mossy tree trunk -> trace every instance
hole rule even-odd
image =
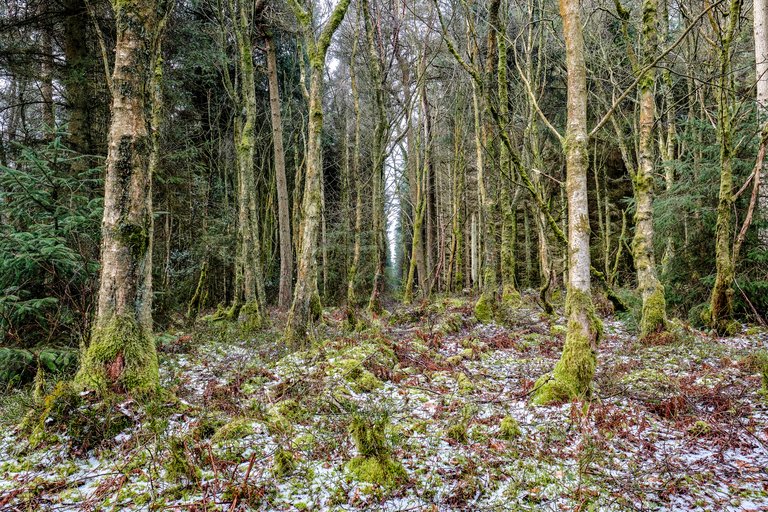
[[[267,59],[270,101],[270,109],[272,126],[275,176],[277,189],[280,259],[280,277],[278,299],[278,305],[283,308],[289,307],[292,295],[293,259],[291,236],[289,201],[285,166],[285,154],[283,144],[283,131],[279,87],[277,73],[277,63],[275,46],[272,36],[268,35],[265,40]]]
[[[475,315],[480,322],[487,322],[493,320],[498,310],[498,288],[499,284],[497,268],[498,263],[496,241],[496,201],[490,163],[491,157],[484,162],[485,167],[478,170],[483,174],[478,177],[478,188],[481,205],[481,231],[483,255],[483,266],[481,290],[481,294],[475,306]],[[490,112],[493,99],[493,75],[496,64],[497,48],[497,38],[499,31],[499,18],[500,0],[490,0],[488,7],[489,11],[489,22],[485,61],[483,88],[484,103],[481,142],[479,151],[492,152],[492,140],[493,130]]]
[[[733,177],[732,160],[734,156],[733,132],[732,128],[733,118],[733,69],[731,57],[733,39],[740,15],[741,5],[740,0],[730,0],[728,14],[722,17],[727,25],[718,35],[720,40],[719,59],[719,74],[717,92],[717,136],[720,147],[720,182],[717,212],[715,249],[716,265],[716,276],[710,299],[710,326],[725,335],[731,329],[734,291],[732,287],[735,275],[733,258],[731,252],[731,211],[733,207]]]
[[[300,4],[298,0],[291,0],[291,6],[300,24],[307,53],[309,57],[309,109],[306,160],[304,184],[303,210],[300,252],[298,259],[297,277],[292,306],[289,314],[285,336],[289,344],[295,346],[302,346],[306,344],[308,332],[313,314],[313,302],[317,305],[316,294],[317,255],[320,221],[322,174],[322,142],[323,114],[322,97],[326,55],[333,35],[343,20],[351,0],[342,0],[337,4],[317,37],[315,35],[314,19],[312,5]]]
[[[758,120],[761,125],[768,123],[768,0],[754,0],[754,30],[757,88],[757,104]],[[768,250],[768,161],[764,160],[760,170],[760,186],[758,202],[758,214],[762,223],[758,230],[758,238],[763,250]]]
[[[384,270],[386,258],[384,206],[384,167],[386,155],[389,122],[384,97],[384,79],[381,58],[377,51],[374,36],[374,27],[372,22],[368,0],[361,0],[360,6],[363,11],[368,55],[368,64],[375,100],[375,124],[372,151],[372,209],[373,230],[375,249],[375,266],[372,287],[368,305],[369,311],[375,313],[381,312],[381,297],[384,291]]]
[[[88,345],[85,349],[75,383],[77,387],[102,393],[125,392],[137,396],[151,395],[156,392],[159,384],[158,365],[152,331],[152,161],[157,157],[153,123],[158,106],[153,104],[160,77],[160,42],[171,2],[114,0],[113,4],[116,26],[115,64],[112,76],[113,89],[106,168],[104,210],[102,225],[101,271],[97,310]]]
[[[360,265],[362,245],[363,202],[360,172],[361,118],[359,92],[357,84],[357,77],[354,66],[358,46],[359,32],[356,26],[354,36],[349,69],[355,121],[352,164],[352,177],[355,193],[355,211],[354,238],[352,262],[348,272],[347,297],[347,306],[351,312],[358,305],[357,288],[357,273]]]
[[[451,200],[452,216],[450,254],[450,261],[448,267],[448,291],[460,291],[464,286],[464,222],[463,209],[464,193],[466,186],[466,165],[463,144],[463,122],[461,115],[464,110],[463,106],[464,100],[462,95],[456,101],[453,132],[453,158],[451,166],[451,189],[452,195]]]
[[[532,401],[540,405],[556,402],[589,397],[596,364],[596,353],[601,334],[601,324],[595,313],[591,297],[590,266],[590,231],[588,209],[587,184],[588,157],[587,148],[588,137],[587,126],[587,90],[583,35],[579,12],[580,0],[560,0],[560,7],[566,51],[567,85],[567,129],[563,144],[566,160],[566,190],[568,201],[568,284],[566,301],[567,333],[563,352],[551,375],[544,375],[536,384]]]
[[[655,69],[651,67],[640,76],[639,87],[640,98],[638,164],[633,180],[636,207],[635,220],[635,233],[632,245],[639,289],[642,299],[642,310],[640,328],[642,337],[664,329],[666,322],[666,304],[664,288],[658,278],[654,253],[653,201],[654,195],[654,142],[653,131],[655,120]],[[643,68],[647,68],[656,56],[658,44],[657,27],[657,0],[644,0],[642,34]],[[605,272],[610,275],[608,267]]]
[[[423,221],[420,221],[417,231],[416,223],[421,201],[420,188],[420,169],[416,129],[413,120],[414,114],[413,95],[411,89],[411,74],[410,65],[402,54],[402,45],[397,45],[396,49],[398,63],[401,73],[401,80],[407,129],[406,136],[406,164],[408,176],[408,185],[412,214],[410,254],[408,269],[404,286],[404,302],[412,301],[414,285],[418,284],[419,291],[423,293],[425,289],[426,263],[421,234]]]
[[[502,206],[501,239],[501,263],[502,303],[506,306],[514,306],[520,301],[520,295],[515,285],[516,257],[516,239],[517,235],[516,218],[516,205],[511,193],[512,171],[509,150],[505,144],[501,144],[499,150],[499,163],[501,171],[501,202]],[[509,100],[507,74],[507,49],[506,34],[503,29],[506,25],[498,19],[498,26],[494,29],[499,31],[497,46],[498,46],[497,86],[498,100],[498,109],[500,121],[499,130],[508,130],[508,104]]]
[[[235,137],[235,145],[237,169],[238,225],[236,269],[236,295],[231,314],[248,330],[258,329],[263,325],[265,295],[262,265],[261,242],[257,203],[257,196],[254,161],[256,141],[256,120],[258,109],[255,87],[255,71],[252,52],[251,31],[253,20],[251,7],[243,0],[230,0],[230,8],[234,20],[233,27],[238,50],[238,62],[240,74],[239,89],[236,94],[241,104],[242,116],[236,120]]]

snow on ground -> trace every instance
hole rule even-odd
[[[84,454],[72,449],[65,434],[32,451],[21,434],[10,430],[0,434],[0,510],[446,510],[768,510],[768,409],[751,356],[768,345],[765,331],[726,339],[680,328],[677,341],[642,346],[618,318],[605,319],[593,402],[535,408],[527,403],[535,380],[554,366],[564,342],[564,318],[547,319],[536,306],[519,307],[498,324],[477,325],[468,299],[448,298],[434,304],[397,308],[391,316],[377,319],[362,333],[343,332],[340,311],[326,312],[326,325],[315,334],[323,346],[289,355],[281,345],[278,328],[252,337],[235,336],[214,328],[202,328],[191,336],[164,337],[160,348],[163,383],[180,401],[156,419],[142,412],[137,425]],[[354,416],[386,419],[391,458],[403,464],[408,478],[392,487],[355,481],[345,464],[358,454],[348,430]],[[500,427],[503,419],[520,427],[513,435],[504,435]]]

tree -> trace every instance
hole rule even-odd
[[[285,154],[283,146],[283,132],[279,90],[278,85],[276,52],[272,35],[268,34],[265,39],[267,59],[270,101],[274,154],[274,163],[278,205],[279,236],[280,246],[280,278],[278,298],[279,307],[288,307],[292,295],[293,259],[291,236],[289,202],[285,166]]]
[[[301,244],[299,253],[296,285],[285,336],[289,344],[298,345],[304,344],[307,338],[307,330],[311,321],[311,305],[314,298],[318,303],[316,279],[318,239],[320,223],[322,175],[322,143],[323,113],[322,98],[325,62],[331,39],[343,20],[351,0],[341,0],[333,10],[329,19],[321,29],[319,36],[315,36],[313,4],[298,0],[291,0],[291,6],[301,28],[309,60],[310,75],[309,96],[309,112],[304,190]]]
[[[596,352],[602,333],[601,321],[596,316],[591,296],[589,228],[587,189],[587,171],[589,160],[587,149],[588,136],[587,125],[587,86],[583,36],[579,10],[580,0],[560,0],[560,8],[566,52],[567,86],[567,129],[563,144],[566,161],[566,189],[568,201],[568,283],[566,299],[567,333],[562,355],[551,375],[544,375],[536,384],[532,401],[540,405],[589,395],[596,364]]]
[[[716,34],[720,44],[718,54],[719,69],[717,95],[717,120],[716,127],[719,146],[720,179],[715,236],[715,251],[716,271],[715,282],[710,296],[709,325],[723,335],[734,329],[733,318],[733,283],[735,276],[735,266],[732,251],[731,231],[731,212],[734,202],[733,179],[733,163],[735,152],[733,140],[734,134],[734,84],[732,54],[732,46],[741,10],[741,1],[731,0],[726,13],[718,17],[726,27],[719,27]]]
[[[97,310],[89,341],[75,380],[76,386],[104,393],[112,391],[151,396],[157,389],[159,383],[158,366],[152,330],[152,244],[153,240],[152,169],[158,127],[152,124],[155,105],[153,92],[161,75],[160,41],[172,1],[116,0],[113,4],[116,26],[115,62],[112,77],[112,115],[108,137],[108,152],[106,168],[104,210],[102,226],[101,273]]]
[[[759,123],[768,125],[768,0],[755,0],[753,10],[756,71],[757,108]],[[759,211],[763,223],[758,233],[758,237],[764,249],[768,249],[768,162],[763,161],[759,175],[754,177],[760,181]]]

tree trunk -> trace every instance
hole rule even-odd
[[[732,286],[735,275],[733,258],[731,252],[731,211],[733,207],[733,177],[732,160],[734,152],[732,124],[733,120],[733,69],[731,57],[731,46],[740,15],[741,1],[731,0],[725,32],[721,36],[719,71],[717,94],[718,115],[717,120],[717,136],[720,147],[720,182],[717,212],[715,249],[716,265],[716,276],[710,299],[710,326],[722,334],[727,334],[735,327],[732,319],[734,290]]]
[[[114,391],[146,396],[156,392],[159,384],[158,364],[152,332],[152,162],[156,148],[153,135],[157,127],[152,125],[152,113],[158,107],[152,103],[161,64],[159,43],[167,13],[163,9],[165,2],[139,0],[132,2],[115,1],[113,5],[116,23],[115,65],[112,80],[114,85],[106,167],[104,210],[102,225],[102,263],[97,311],[89,343],[74,381],[77,386],[103,393]]]
[[[237,265],[239,269],[235,277],[240,279],[236,285],[237,294],[231,313],[232,317],[236,317],[245,330],[254,330],[260,328],[264,320],[264,302],[265,298],[259,221],[257,206],[254,162],[256,138],[256,119],[258,111],[255,88],[255,71],[253,63],[252,46],[249,33],[252,21],[248,6],[244,3],[234,4],[232,10],[235,18],[234,27],[239,54],[240,82],[239,98],[242,104],[243,117],[237,120],[235,134],[235,146],[237,162],[238,186],[238,252]]]
[[[277,71],[276,53],[273,38],[269,36],[265,39],[267,58],[271,118],[272,126],[275,176],[277,192],[280,253],[280,277],[278,299],[278,305],[282,308],[289,307],[292,295],[293,261],[290,221],[290,210],[286,176],[282,121]]]
[[[310,70],[308,137],[306,157],[305,188],[303,203],[303,211],[301,241],[301,248],[298,260],[297,278],[292,305],[288,318],[285,336],[288,343],[296,347],[305,345],[309,328],[314,316],[319,316],[319,311],[312,311],[312,305],[320,306],[316,296],[317,253],[320,218],[322,178],[322,138],[323,118],[322,95],[326,55],[332,37],[345,16],[350,0],[341,0],[334,9],[318,37],[314,35],[313,17],[310,6],[308,10],[297,3],[291,4],[304,33],[304,38],[309,56]]]
[[[509,149],[502,143],[499,150],[500,155],[499,160],[501,172],[501,203],[503,208],[501,227],[501,264],[502,302],[506,308],[517,306],[521,298],[515,284],[516,258],[516,205],[511,193],[512,171]],[[501,123],[500,130],[507,130],[508,111],[507,52],[506,34],[502,28],[506,26],[499,21],[497,28],[500,32],[498,38],[498,65],[497,74],[498,110]]]
[[[481,203],[481,224],[483,263],[481,293],[474,310],[476,318],[481,322],[490,322],[495,318],[498,308],[498,281],[496,251],[496,202],[492,188],[491,166],[487,160],[484,168],[479,168],[482,174],[478,179],[478,187]],[[492,151],[492,135],[493,129],[491,125],[490,113],[493,97],[492,93],[493,71],[495,66],[497,37],[499,33],[499,18],[500,0],[489,0],[489,21],[488,38],[486,52],[485,81],[483,95],[483,121],[478,151]]]
[[[757,85],[757,108],[759,124],[763,125],[768,122],[768,0],[754,0],[754,32]],[[768,159],[765,159],[760,170],[760,186],[758,202],[758,210],[760,219],[762,223],[758,231],[758,239],[764,250],[768,250]]]
[[[642,299],[642,310],[640,326],[641,338],[664,329],[666,322],[666,305],[664,288],[658,279],[654,253],[653,202],[654,192],[654,150],[653,129],[655,121],[655,99],[654,95],[655,77],[655,69],[650,68],[640,77],[639,88],[640,100],[638,164],[636,173],[633,178],[636,207],[635,220],[635,233],[632,245],[639,289]],[[657,50],[657,0],[643,0],[643,67],[647,67],[655,58]]]
[[[351,61],[349,67],[355,119],[352,171],[352,177],[355,193],[355,212],[354,241],[352,262],[348,274],[347,297],[347,306],[350,315],[358,305],[357,290],[357,274],[361,258],[362,240],[363,204],[362,194],[360,156],[361,130],[361,117],[359,96],[356,73],[354,69],[359,33],[356,28],[353,43]]]
[[[596,316],[591,298],[590,267],[590,232],[588,208],[587,183],[588,156],[587,149],[588,136],[587,127],[587,90],[583,35],[579,11],[579,0],[560,0],[560,5],[566,53],[567,83],[567,129],[563,144],[566,160],[566,189],[568,200],[568,285],[566,301],[566,313],[568,320],[568,329],[562,355],[551,374],[543,376],[536,384],[532,402],[542,405],[570,400],[574,398],[588,398],[596,365],[596,354],[602,328],[600,320]]]
[[[375,249],[375,265],[373,282],[368,307],[369,311],[375,313],[381,313],[381,296],[384,290],[384,270],[386,258],[384,203],[384,168],[386,153],[388,123],[386,108],[384,101],[384,88],[382,72],[381,57],[376,50],[374,38],[374,29],[370,15],[368,1],[362,0],[361,5],[364,17],[368,54],[368,64],[374,91],[376,120],[372,152],[373,188],[372,186],[373,230]]]
[[[68,140],[72,149],[81,154],[90,154],[92,150],[92,124],[90,103],[94,101],[94,90],[89,80],[90,74],[89,54],[87,42],[88,32],[88,15],[83,0],[68,0],[65,5],[67,16],[64,21],[63,46],[66,62],[66,71],[64,81],[67,109],[69,114],[68,129],[69,135]],[[73,163],[79,172],[87,168],[87,160],[81,159]]]

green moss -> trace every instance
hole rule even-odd
[[[568,331],[566,326],[558,325],[559,324],[555,324],[551,326],[550,330],[550,334],[553,336],[566,336]]]
[[[383,386],[383,383],[374,375],[369,371],[364,368],[362,363],[355,359],[344,359],[334,363],[342,372],[343,377],[352,384],[352,388],[357,392],[370,392]]]
[[[499,438],[510,441],[516,439],[520,437],[522,432],[518,421],[511,416],[507,416],[500,421],[499,432]]]
[[[184,482],[189,483],[195,483],[199,482],[202,476],[201,470],[190,461],[190,456],[186,447],[186,443],[183,438],[173,437],[169,443],[169,457],[164,466],[169,479],[178,483]]]
[[[144,256],[149,246],[150,240],[147,230],[142,226],[135,224],[126,223],[119,226],[119,230],[116,237],[120,242],[127,246],[133,258],[137,260]]]
[[[296,399],[290,398],[276,403],[271,407],[269,409],[267,414],[271,417],[276,416],[281,416],[294,423],[302,422],[308,418],[309,414]]]
[[[58,383],[51,392],[30,410],[20,426],[21,431],[28,434],[30,445],[36,447],[43,443],[57,440],[57,433],[65,433],[73,447],[85,450],[101,445],[104,441],[112,439],[131,425],[134,421],[117,408],[117,401],[120,397],[116,395],[97,397],[92,394],[83,396],[71,383],[62,381]]]
[[[159,375],[157,355],[152,333],[130,316],[115,316],[104,325],[95,327],[92,332],[90,342],[82,359],[81,366],[74,380],[75,386],[81,389],[92,390],[104,394],[110,391],[125,392],[140,398],[154,396],[159,388]]]
[[[453,356],[449,356],[446,360],[447,364],[451,366],[456,366],[462,363],[465,359],[463,355],[462,354],[458,354]]]
[[[688,320],[693,327],[700,328],[706,327],[710,324],[711,318],[711,311],[709,303],[703,303],[690,308],[688,315]]]
[[[299,450],[309,451],[313,449],[317,443],[316,437],[310,433],[305,433],[297,436],[293,439],[293,445]]]
[[[513,285],[504,285],[502,292],[502,303],[503,307],[507,309],[511,309],[516,308],[520,306],[522,302],[521,295]]]
[[[619,380],[620,384],[625,387],[633,394],[639,394],[651,400],[659,400],[667,396],[676,391],[675,384],[667,374],[661,371],[651,368],[643,368],[631,372],[624,376]]]
[[[238,321],[244,333],[252,333],[259,330],[264,326],[265,320],[261,306],[256,298],[251,298],[240,308],[238,315]]]
[[[496,301],[493,293],[485,292],[479,298],[475,305],[474,312],[477,321],[485,324],[490,323],[495,319],[496,305]]]
[[[761,388],[760,392],[768,399],[768,351],[764,350],[760,350],[742,359],[742,363],[749,371],[761,374]]]
[[[193,439],[200,441],[209,439],[220,429],[225,425],[225,421],[219,418],[211,416],[206,416],[198,420],[198,421],[192,432]]]
[[[387,414],[356,414],[353,419],[349,429],[359,455],[348,462],[346,468],[355,480],[379,485],[386,488],[392,488],[404,482],[407,478],[407,474],[400,463],[392,459],[385,432],[388,419]]]
[[[640,328],[640,333],[642,338],[665,329],[667,321],[666,318],[666,306],[665,295],[663,285],[658,284],[652,294],[643,301]]]
[[[712,426],[706,422],[702,420],[698,420],[687,430],[688,434],[694,437],[704,437],[708,435],[712,432]]]
[[[468,437],[473,441],[479,443],[487,443],[490,439],[487,429],[485,425],[479,424],[474,424],[470,430],[469,428]]]
[[[726,336],[734,336],[740,333],[742,329],[742,325],[738,321],[734,320],[730,320],[723,323],[722,333]]]
[[[464,319],[460,313],[451,313],[446,316],[441,323],[437,326],[436,330],[441,333],[445,335],[452,334],[460,331],[464,326]]]
[[[211,443],[216,443],[239,440],[253,433],[253,421],[246,418],[237,418],[219,428],[211,438]]]
[[[352,437],[359,454],[363,457],[374,457],[385,456],[389,454],[389,450],[386,439],[385,430],[388,420],[387,415],[382,415],[377,418],[373,418],[367,415],[357,414],[353,418],[350,428],[350,433]]]
[[[274,455],[272,471],[273,475],[278,478],[283,478],[293,472],[296,468],[297,464],[296,459],[293,453],[282,448],[278,448]]]
[[[322,303],[320,297],[318,293],[313,293],[310,300],[310,311],[311,319],[315,322],[321,320],[322,316],[323,308]]]
[[[545,405],[565,402],[578,398],[588,399],[591,392],[591,384],[596,365],[596,349],[602,336],[602,324],[596,315],[591,298],[588,294],[571,288],[568,292],[566,302],[566,313],[569,317],[568,330],[562,355],[551,374],[544,375],[536,382],[531,400],[534,405]],[[585,333],[583,329],[579,317],[586,317],[589,329]]]
[[[378,485],[385,488],[394,488],[404,483],[407,479],[407,474],[402,464],[389,458],[371,457],[355,457],[346,464],[346,468],[355,480]]]
[[[450,426],[445,432],[445,438],[451,439],[460,443],[466,443],[468,439],[467,425],[465,421],[461,421]]]
[[[458,390],[460,394],[468,394],[472,393],[475,389],[474,385],[464,372],[459,372],[456,377],[457,384]]]

